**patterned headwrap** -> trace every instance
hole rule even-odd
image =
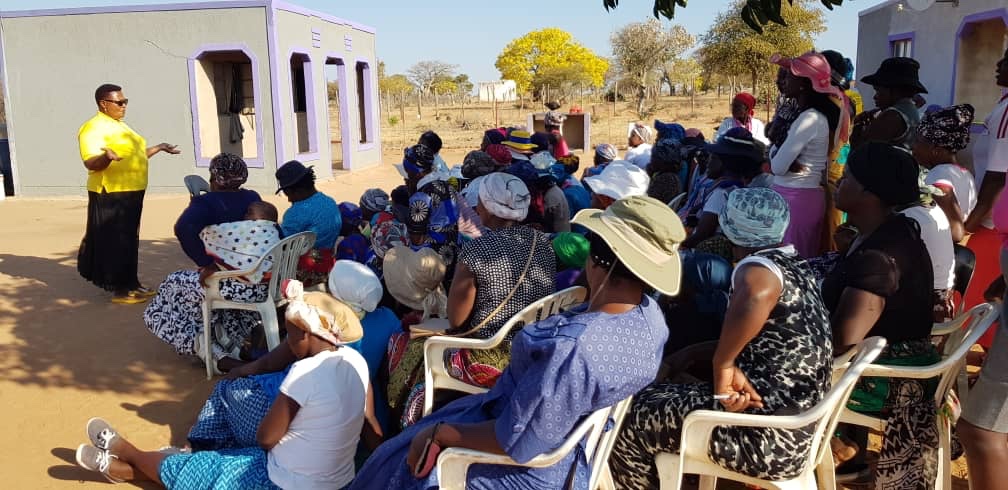
[[[358,205],[363,209],[373,212],[381,212],[386,210],[389,204],[389,195],[381,189],[377,188],[373,188],[365,191],[361,197]]]
[[[546,113],[544,117],[544,124],[551,126],[561,126],[566,118],[566,116],[559,111],[551,110]]]
[[[654,122],[658,140],[672,140],[677,143],[681,141],[686,135],[685,128],[681,125],[677,123],[664,123],[656,119]]]
[[[589,243],[586,237],[580,233],[566,232],[562,232],[555,235],[552,242],[553,249],[560,264],[567,268],[576,269],[580,269],[584,267],[587,261],[589,254]]]
[[[199,234],[208,255],[215,258],[217,263],[230,270],[245,270],[256,264],[275,244],[280,242],[280,235],[276,223],[264,220],[245,220],[206,226]],[[259,283],[272,267],[272,255],[262,260],[254,271],[244,278],[254,284]]]
[[[405,225],[395,220],[389,220],[378,224],[372,233],[371,240],[372,249],[377,257],[384,258],[387,251],[397,245],[408,245],[407,239],[408,233]]]
[[[960,151],[966,148],[970,140],[969,133],[974,117],[975,111],[973,106],[969,104],[963,104],[942,109],[925,115],[917,127],[918,136],[941,148],[954,152]]]
[[[479,197],[485,209],[493,215],[506,220],[520,221],[526,218],[531,200],[531,195],[525,183],[519,178],[513,175],[498,172],[486,176],[479,186]],[[531,164],[524,162],[531,169]]]
[[[512,160],[512,155],[508,147],[501,144],[489,144],[485,151],[497,164],[502,166],[509,165]]]
[[[236,155],[229,153],[221,153],[212,159],[209,167],[210,179],[217,189],[224,190],[232,190],[237,189],[248,180],[248,170],[246,164],[242,158]]]
[[[433,200],[429,194],[422,192],[417,192],[410,197],[409,202],[409,211],[405,225],[410,233],[425,234],[429,231]]]
[[[781,243],[790,220],[790,213],[788,204],[780,194],[768,188],[755,187],[737,189],[728,194],[727,202],[720,216],[719,223],[725,236],[734,244],[742,247],[755,248],[769,247]]]
[[[427,146],[420,144],[404,149],[403,168],[410,173],[419,173],[428,172],[433,168],[434,160],[434,154]]]
[[[615,146],[607,143],[603,143],[596,146],[595,151],[598,156],[605,159],[610,161],[615,160],[618,156],[618,151]]]
[[[467,179],[473,179],[493,172],[497,170],[497,162],[488,153],[481,151],[471,151],[464,158],[461,170],[462,176]]]
[[[635,123],[631,131],[631,135],[635,134],[645,143],[649,143],[652,139],[653,134],[653,130],[649,127],[641,123]]]

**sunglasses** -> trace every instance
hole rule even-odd
[[[129,104],[129,99],[115,100],[104,99],[101,101],[112,103],[118,105],[119,107],[123,107]]]

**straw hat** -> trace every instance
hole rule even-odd
[[[320,292],[304,292],[302,282],[294,280],[288,280],[282,286],[283,294],[288,300],[285,319],[301,329],[335,345],[344,345],[359,341],[363,336],[363,330],[357,315],[352,309],[329,294]]]
[[[663,294],[673,296],[678,293],[681,279],[681,263],[678,251],[680,243],[687,237],[680,219],[666,204],[648,196],[635,196],[617,201],[604,211],[593,209],[581,210],[571,222],[583,226],[595,233],[606,242],[620,261],[639,279]]]
[[[442,258],[434,250],[425,247],[417,251],[405,246],[397,245],[386,252],[383,264],[383,272],[386,288],[397,301],[415,310],[423,311],[425,317],[434,316],[445,317],[447,302],[447,298],[441,285],[446,272],[446,266]]]

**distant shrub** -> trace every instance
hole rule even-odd
[[[394,126],[398,124],[400,121],[399,117],[393,115],[388,118],[388,123],[390,126]]]

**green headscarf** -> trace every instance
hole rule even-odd
[[[589,253],[589,242],[584,236],[578,233],[570,232],[562,232],[556,234],[552,243],[553,248],[559,262],[564,268],[573,269],[580,269],[585,266]]]

